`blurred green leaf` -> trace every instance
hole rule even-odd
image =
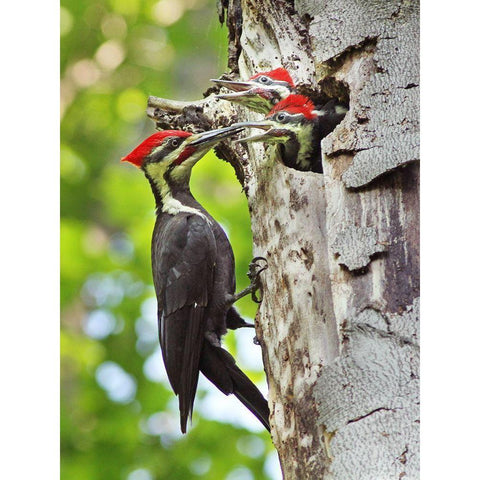
[[[150,188],[141,171],[128,164],[120,163],[120,159],[155,129],[145,114],[147,97],[153,95],[189,100],[199,99],[210,85],[208,79],[217,77],[226,69],[227,33],[218,23],[215,0],[62,0],[60,13],[61,53],[61,303],[62,311],[61,334],[62,385],[61,414],[62,477],[69,480],[142,480],[203,478],[216,480],[247,472],[258,480],[273,478],[264,471],[273,448],[267,432],[251,432],[247,425],[240,427],[206,418],[205,408],[216,410],[217,405],[210,405],[207,383],[199,388],[192,428],[186,436],[180,436],[177,400],[166,380],[158,345],[154,295],[150,268],[150,242],[154,221],[154,203]],[[245,287],[252,245],[247,203],[230,165],[217,159],[212,151],[193,169],[192,190],[197,198],[226,229],[236,256],[238,289]],[[246,371],[256,382],[265,383],[259,349],[251,345],[252,332],[245,337],[229,332],[224,341],[243,367],[239,338],[246,338],[248,350],[259,361]],[[257,306],[247,298],[237,304],[244,316],[254,318]],[[123,374],[103,379],[106,365]],[[234,416],[249,415],[240,405]],[[128,393],[122,378],[133,382]]]

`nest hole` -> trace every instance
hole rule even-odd
[[[313,86],[303,85],[298,87],[299,93],[307,96],[312,99],[317,108],[320,108],[331,100],[334,99],[343,104],[348,110],[350,103],[350,91],[347,83],[338,80],[332,76],[324,77],[315,88]]]

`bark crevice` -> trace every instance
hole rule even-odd
[[[282,66],[289,70],[301,93],[309,94],[317,105],[332,97],[346,102],[349,109],[344,119],[322,143],[324,175],[288,169],[260,144],[248,144],[248,151],[239,144],[220,154],[234,165],[248,199],[255,254],[267,258],[269,267],[262,275],[263,298],[255,322],[268,380],[273,441],[278,451],[285,479],[364,480],[399,478],[418,479],[419,466],[419,189],[419,117],[418,0],[317,2],[313,0],[279,1],[221,0],[222,12],[226,8],[230,43],[228,67],[233,75],[241,78]],[[195,128],[217,128],[238,121],[257,119],[259,115],[208,97],[187,110],[177,104],[177,113],[166,118],[176,126]]]
[[[379,407],[365,414],[355,418],[347,421],[347,425],[353,423],[360,421],[376,413],[383,411],[396,411],[397,409],[388,408],[384,407]]]

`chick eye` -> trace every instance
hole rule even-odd
[[[178,139],[174,138],[170,141],[170,145],[173,147],[178,147],[179,143]]]
[[[286,114],[284,113],[280,113],[277,115],[277,119],[280,123],[281,122],[285,121],[286,117]]]

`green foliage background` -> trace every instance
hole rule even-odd
[[[227,31],[219,25],[214,0],[61,0],[61,306],[61,446],[62,478],[70,480],[120,480],[195,479],[259,480],[279,478],[276,455],[268,435],[233,397],[228,399],[204,381],[200,384],[192,428],[186,436],[180,436],[177,402],[165,380],[157,339],[154,296],[150,268],[150,238],[154,220],[153,199],[149,186],[140,171],[118,161],[155,129],[144,113],[148,95],[197,100],[209,86],[208,79],[219,75],[226,69]],[[193,169],[192,190],[197,198],[227,230],[236,255],[238,288],[247,286],[246,269],[251,256],[251,236],[247,205],[232,168],[210,153]],[[252,345],[252,331],[227,334],[224,342],[250,377],[265,389],[260,350]],[[238,304],[243,316],[253,318],[257,307],[247,298]]]

